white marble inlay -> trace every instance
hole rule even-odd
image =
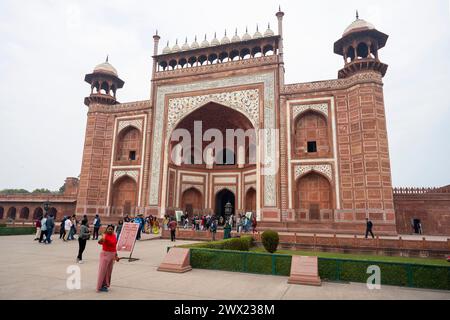
[[[319,165],[300,165],[295,167],[295,179],[311,171],[315,171],[323,174],[327,177],[328,177],[330,181],[333,181],[332,167],[331,164],[321,164]]]

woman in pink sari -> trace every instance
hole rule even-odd
[[[97,292],[107,292],[111,282],[111,278],[113,267],[115,261],[119,261],[116,248],[117,246],[117,239],[114,233],[114,225],[108,225],[105,232],[102,237],[98,242],[103,247],[100,256],[98,276],[97,287]]]

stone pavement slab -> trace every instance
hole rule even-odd
[[[33,236],[0,237],[0,299],[61,299],[66,300],[89,299],[172,299],[178,300],[241,299],[280,300],[289,299],[300,300],[317,299],[443,299],[450,300],[450,292],[383,286],[381,290],[368,290],[364,284],[351,283],[347,284],[323,282],[322,287],[313,287],[287,284],[288,277],[273,276],[195,269],[184,274],[158,272],[157,269],[166,254],[167,247],[174,244],[167,240],[138,241],[133,256],[140,259],[134,262],[121,261],[114,266],[111,290],[107,293],[99,293],[95,291],[99,255],[101,247],[95,241],[89,240],[84,256],[85,264],[79,265],[81,272],[81,290],[69,290],[65,284],[70,275],[66,273],[68,267],[74,265],[78,249],[77,240],[65,243],[57,239],[50,245],[39,244],[33,241]],[[177,241],[176,244],[185,244],[189,241]]]

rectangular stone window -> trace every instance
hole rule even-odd
[[[133,161],[136,160],[136,151],[130,151],[129,154],[129,160]]]
[[[310,153],[316,153],[317,151],[317,142],[315,141],[311,141],[307,142],[307,152]]]

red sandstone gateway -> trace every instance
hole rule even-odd
[[[284,41],[294,41],[283,37],[283,12],[276,12],[278,31],[266,30],[214,39],[165,47],[160,53],[158,33],[154,37],[154,44],[151,95],[140,102],[118,103],[117,92],[125,83],[107,59],[84,78],[90,86],[90,95],[83,100],[88,108],[87,125],[80,181],[70,177],[66,182],[66,194],[57,196],[1,196],[0,201],[0,219],[31,220],[43,214],[42,202],[49,200],[58,219],[72,214],[93,216],[98,213],[104,222],[116,223],[120,216],[141,214],[163,217],[181,210],[189,216],[213,214],[226,218],[225,205],[231,203],[231,215],[254,213],[257,218],[259,231],[270,228],[282,231],[364,234],[366,217],[373,222],[375,235],[394,235],[398,233],[412,233],[411,220],[421,220],[424,234],[449,235],[450,187],[424,190],[396,189],[393,193],[383,93],[383,79],[389,67],[381,61],[380,51],[386,45],[388,36],[363,19],[357,18],[334,44],[334,53],[343,57],[343,68],[339,70],[337,79],[291,84],[285,84]],[[238,145],[237,139],[225,136],[228,129],[245,131],[268,132],[253,144]],[[176,132],[186,132],[195,137],[195,122],[202,122],[199,138],[184,150],[178,150]],[[225,137],[224,149],[209,155],[213,161],[205,161],[205,152],[212,141],[211,130]],[[267,163],[277,169],[267,175]],[[252,149],[256,154],[256,162],[249,161]]]

